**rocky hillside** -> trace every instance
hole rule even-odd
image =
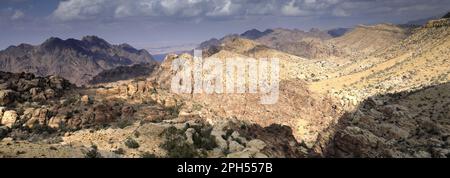
[[[310,86],[312,91],[327,93],[337,100],[344,108],[348,108],[349,113],[340,118],[338,124],[330,129],[330,135],[323,134],[322,146],[315,148],[321,152],[326,152],[325,156],[350,157],[449,157],[449,149],[447,137],[449,132],[448,113],[448,90],[450,78],[448,60],[450,56],[450,38],[449,19],[430,20],[423,26],[414,30],[411,35],[392,46],[379,50],[361,60],[339,68],[337,73],[328,74],[333,78],[317,82],[313,82]]]
[[[267,30],[263,32],[258,33],[254,30],[248,31],[242,34],[241,33],[241,37],[251,39],[257,42],[274,49],[291,54],[310,59],[323,58],[332,56],[336,56],[340,55],[339,50],[331,45],[324,43],[324,40],[330,39],[333,37],[325,31],[321,31],[318,29],[312,29],[309,31],[305,31],[294,29],[294,30],[278,28],[271,30]],[[249,38],[249,34],[254,34]]]
[[[122,80],[126,80],[140,78],[145,78],[149,76],[154,70],[157,66],[157,64],[155,63],[149,63],[145,64],[137,64],[130,66],[122,66],[108,70],[103,71],[101,72],[97,75],[93,77],[91,81],[89,81],[89,84],[93,85],[98,84],[114,82]]]
[[[340,37],[330,40],[330,42],[339,48],[344,50],[345,53],[354,56],[367,55],[373,52],[387,47],[395,44],[406,38],[409,34],[409,29],[405,29],[395,25],[391,24],[379,24],[371,26],[360,25],[351,30],[351,31]]]
[[[252,41],[239,38],[235,39],[245,41],[239,50],[242,53],[235,53],[224,49],[210,57],[221,60],[232,57],[272,57],[279,57],[281,65],[279,101],[272,105],[266,105],[260,104],[261,95],[257,94],[193,94],[179,95],[179,100],[182,101],[187,108],[195,113],[201,111],[202,116],[213,122],[227,118],[234,118],[244,121],[258,124],[264,127],[273,124],[280,124],[288,126],[292,129],[295,138],[311,147],[313,146],[319,133],[312,130],[322,130],[328,127],[329,125],[341,112],[332,101],[327,98],[319,97],[309,90],[306,83],[294,77],[295,73],[288,73],[293,68],[290,60],[297,61],[302,59],[293,57],[290,59],[290,55],[281,52],[277,52],[272,49],[257,51],[253,50]],[[186,54],[178,56],[168,56],[155,73],[151,80],[160,84],[163,89],[170,90],[170,79],[175,74],[171,69],[171,62],[178,57],[184,59],[188,64],[193,62],[192,56]],[[244,60],[242,65],[246,65]]]
[[[450,140],[449,136],[450,130],[449,116],[450,102],[449,83],[427,87],[416,91],[412,91],[383,95],[374,96],[366,100],[353,112],[346,115],[341,118],[338,125],[334,128],[335,132],[332,137],[329,145],[325,146],[325,155],[335,157],[409,157],[427,158],[431,157],[440,158],[446,158],[450,157]]]
[[[329,74],[329,76],[336,76],[329,79],[318,82],[312,84],[313,90],[326,92],[341,93],[337,95],[354,95],[350,98],[357,98],[362,99],[371,95],[389,92],[399,92],[412,89],[419,89],[423,87],[445,82],[449,81],[449,69],[448,60],[450,55],[449,46],[450,32],[447,19],[429,21],[427,25],[415,30],[409,37],[390,47],[383,49],[364,60],[361,60],[350,65],[340,67],[338,72]]]
[[[70,39],[64,40],[57,38],[50,38],[40,45],[34,46],[26,44],[22,44],[17,46],[11,46],[0,52],[0,70],[5,71],[18,73],[23,72],[32,73],[39,76],[57,75],[65,78],[78,85],[85,84],[100,72],[120,66],[125,66],[142,63],[155,63],[151,55],[144,50],[138,50],[126,44],[116,45],[110,44],[104,40],[94,36],[85,36],[82,40]]]
[[[245,32],[239,35],[229,35],[222,38],[220,40],[216,39],[211,39],[200,44],[199,48],[204,50],[204,54],[208,54],[205,56],[209,56],[221,50],[225,46],[231,47],[227,43],[232,39],[242,38],[250,40],[260,45],[293,55],[309,59],[316,59],[342,55],[340,50],[331,44],[330,44],[325,41],[333,37],[325,31],[321,31],[318,29],[312,29],[309,31],[305,31],[294,29],[295,30],[278,28],[276,29],[269,29],[262,32],[258,30],[254,29]]]
[[[44,78],[24,73],[20,74],[6,73],[2,72],[0,76],[0,99],[2,107],[0,107],[0,157],[84,157],[88,158],[111,157],[170,157],[174,158],[199,157],[259,158],[272,157],[303,157],[307,155],[306,148],[300,143],[296,139],[291,128],[277,124],[272,124],[265,127],[255,123],[230,119],[218,119],[211,122],[208,118],[214,112],[192,103],[161,88],[158,83],[144,80],[133,80],[110,83],[98,88],[76,88],[66,80],[53,76]],[[279,139],[281,134],[283,139]]]

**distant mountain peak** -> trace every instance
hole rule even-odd
[[[312,28],[308,31],[314,33],[320,32],[322,31],[318,28]]]
[[[256,39],[273,32],[273,30],[269,29],[268,29],[263,32],[260,31],[256,29],[252,29],[250,30],[249,30],[241,34],[240,36],[248,39]]]
[[[91,35],[92,36],[87,36],[83,37],[81,41],[88,43],[88,44],[97,46],[106,48],[111,46],[112,45],[108,43],[108,42],[101,38],[97,36]]]
[[[64,41],[64,40],[61,39],[57,37],[52,37],[48,38],[45,42],[44,40],[43,46],[45,44],[49,44],[60,43]]]
[[[447,14],[442,17],[443,18],[450,18],[450,12],[447,13]]]
[[[50,38],[43,42],[40,47],[44,48],[45,49],[49,49],[47,50],[54,49],[64,47],[66,47],[65,41],[59,38],[55,37],[50,37]]]
[[[0,70],[11,72],[26,72],[33,73],[40,76],[57,75],[65,78],[76,84],[82,85],[91,80],[91,78],[104,70],[108,70],[117,67],[145,63],[155,63],[151,55],[144,50],[137,50],[131,46],[126,44],[118,45],[113,45],[96,36],[85,36],[82,40],[74,39],[68,39],[64,40],[56,37],[52,37],[48,39],[40,45],[35,46],[24,44],[17,46],[12,46],[0,52]]]

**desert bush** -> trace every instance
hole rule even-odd
[[[165,142],[160,146],[167,151],[167,156],[173,158],[185,158],[202,157],[206,157],[206,150],[211,150],[217,146],[215,139],[211,134],[212,128],[208,127],[204,128],[204,126],[195,126],[191,127],[187,125],[182,129],[178,129],[172,126],[164,130],[161,136],[165,137]],[[187,138],[185,133],[188,128],[192,128],[196,131],[193,135],[193,144],[187,143]],[[197,151],[201,149],[203,151]]]
[[[125,151],[123,148],[118,148],[118,149],[113,151],[113,153],[117,154],[122,155],[126,152]]]
[[[180,110],[182,106],[182,104],[176,104],[176,105],[172,107],[168,107],[167,110],[170,114],[171,117],[174,118],[178,117]]]
[[[85,153],[85,158],[102,158],[101,154],[98,151],[98,149],[96,145],[92,145],[90,150],[89,151]]]
[[[139,148],[140,146],[138,142],[132,138],[127,138],[124,144],[129,148],[134,149]]]
[[[194,134],[192,140],[193,138],[194,146],[197,148],[205,149],[207,150],[211,150],[218,146],[215,140],[215,137],[211,135],[212,129],[212,127],[208,126],[205,127],[199,126],[193,128],[196,130],[196,133]]]
[[[186,143],[185,129],[177,129],[177,128],[173,126],[164,130],[162,134],[161,135],[165,137],[165,142],[160,147],[166,150],[167,150],[167,156],[171,158],[191,158],[199,156],[196,150],[192,144],[190,144]]]
[[[157,156],[155,154],[147,152],[145,152],[141,154],[141,158],[157,158]]]
[[[118,128],[123,129],[131,125],[132,125],[133,122],[127,119],[121,119],[116,123]]]

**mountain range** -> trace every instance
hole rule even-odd
[[[70,39],[64,40],[52,37],[41,44],[36,46],[25,44],[21,44],[17,46],[11,46],[0,52],[0,70],[11,72],[24,72],[33,73],[39,76],[57,75],[65,78],[78,85],[87,84],[91,79],[104,70],[112,69],[119,66],[127,66],[135,64],[151,63],[155,63],[152,56],[146,50],[138,50],[127,44],[113,45],[102,39],[95,36],[85,36],[82,40]]]
[[[96,37],[86,37],[81,40],[63,40],[52,38],[39,46],[23,45],[11,47],[1,52],[1,67],[10,66],[16,73],[0,72],[0,151],[6,157],[134,157],[163,157],[180,158],[201,157],[224,158],[298,158],[321,157],[422,158],[450,158],[450,19],[447,15],[441,18],[430,20],[423,25],[401,25],[384,23],[369,25],[359,25],[351,29],[333,31],[286,29],[253,30],[203,42],[199,47],[204,50],[204,56],[220,60],[236,57],[249,58],[279,58],[280,67],[279,101],[271,105],[260,104],[260,95],[252,93],[223,94],[192,93],[180,94],[171,92],[172,77],[183,70],[172,70],[172,63],[176,58],[188,64],[193,62],[194,57],[189,53],[167,55],[162,63],[153,63],[151,55],[142,50],[136,50],[128,45],[111,45]],[[90,85],[75,87],[62,77],[54,76],[63,74],[71,79],[67,73],[50,73],[39,68],[63,69],[62,64],[85,73],[93,73],[82,82]],[[200,75],[212,77],[216,74],[214,70],[204,70]],[[42,77],[27,73],[26,69],[38,75],[45,71],[53,76]],[[89,66],[92,70],[86,70],[83,66]],[[244,74],[252,72],[247,69]]]

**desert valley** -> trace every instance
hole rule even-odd
[[[260,31],[255,29],[217,39],[213,38],[198,45],[197,49],[202,50],[204,60],[245,57],[260,58],[276,58],[280,60],[280,81],[278,102],[270,105],[260,104],[260,96],[251,93],[233,94],[177,94],[170,92],[171,77],[178,71],[172,70],[172,62],[177,58],[192,62],[194,58],[191,51],[179,54],[168,54],[162,62],[157,62],[147,50],[138,50],[128,44],[112,44],[96,36],[87,36],[81,39],[62,39],[53,37],[38,45],[22,44],[8,47],[0,52],[0,157],[18,157],[59,158],[64,157],[99,158],[192,158],[305,158],[320,157],[429,158],[446,158],[450,156],[450,13],[443,17],[431,20],[422,25],[388,23],[358,26],[325,31],[314,28],[308,31],[293,29],[277,28]]]

